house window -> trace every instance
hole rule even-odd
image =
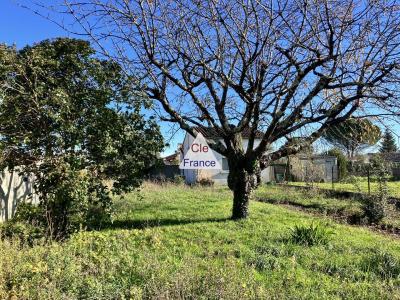
[[[227,158],[223,157],[222,160],[222,170],[227,171],[229,171],[229,167]]]

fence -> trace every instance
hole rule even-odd
[[[17,170],[10,171],[6,169],[1,172],[0,175],[0,223],[13,217],[16,211],[17,205],[21,202],[37,202],[37,198],[33,191],[32,178],[28,176],[19,175]]]

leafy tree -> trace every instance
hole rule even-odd
[[[146,101],[134,91],[131,78],[125,75],[119,65],[110,60],[102,60],[95,57],[94,52],[87,41],[63,38],[48,40],[18,50],[5,46],[0,47],[0,80],[1,88],[0,119],[0,147],[1,167],[16,168],[22,173],[33,173],[35,190],[40,199],[41,217],[45,216],[48,233],[51,237],[61,238],[80,228],[93,225],[93,221],[97,222],[108,221],[110,217],[111,193],[120,194],[138,187],[145,173],[157,160],[156,155],[162,148],[163,143],[157,124],[152,120],[146,121],[140,111]]]
[[[395,139],[391,131],[387,128],[386,127],[381,144],[380,151],[382,153],[397,152],[398,150],[395,140]]]
[[[348,173],[347,167],[348,161],[346,157],[341,150],[337,148],[334,148],[327,151],[327,155],[334,156],[337,158],[338,167],[339,173],[339,180],[341,180],[347,177],[347,171]]]
[[[344,121],[355,114],[359,117],[397,113],[399,109],[397,84],[400,57],[399,14],[395,1],[333,1],[329,0],[281,1],[205,0],[102,1],[92,0],[61,0],[52,2],[51,11],[57,11],[54,6],[60,5],[59,9],[72,15],[83,28],[82,33],[95,40],[104,54],[112,53],[122,62],[128,73],[140,74],[141,89],[155,102],[163,120],[177,124],[189,134],[195,135],[194,125],[203,128],[211,127],[223,139],[209,142],[211,148],[228,158],[229,169],[228,184],[233,193],[232,219],[247,218],[249,200],[253,190],[257,187],[260,172],[277,159],[294,154],[319,138],[329,128]],[[285,136],[299,134],[304,138],[293,144],[284,144]],[[246,148],[242,145],[242,134],[245,130],[251,133]],[[48,15],[49,11],[41,11],[47,4],[40,2],[35,11]],[[273,151],[266,151],[273,145],[281,145]],[[110,50],[110,45],[117,46]]]
[[[345,121],[330,127],[326,130],[323,136],[328,142],[344,151],[348,157],[352,157],[360,151],[368,147],[375,145],[379,140],[381,136],[381,132],[379,127],[375,125],[368,119],[356,119],[352,118]]]

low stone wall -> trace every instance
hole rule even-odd
[[[19,175],[17,170],[10,171],[6,169],[0,172],[0,222],[8,220],[14,216],[16,211],[17,205],[21,202],[26,202],[37,203],[38,199],[33,190],[32,178],[28,176],[23,176]]]

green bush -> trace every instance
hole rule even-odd
[[[44,213],[40,220],[45,219],[48,236],[58,239],[65,237],[82,229],[98,228],[103,223],[109,223],[111,220],[111,199],[108,188],[97,178],[88,171],[75,170],[71,164],[64,162],[60,162],[57,164],[42,165],[46,170],[46,174],[42,177],[37,178],[36,184],[38,188],[40,201],[39,205]]]
[[[384,164],[380,164],[382,165],[378,166],[379,170],[377,174],[378,189],[378,193],[373,195],[364,196],[362,208],[366,218],[369,223],[378,223],[382,221],[387,215],[388,211],[388,190],[387,181],[389,177],[389,172]]]
[[[172,180],[173,183],[179,185],[181,185],[185,183],[185,177],[181,175],[175,175]]]
[[[20,203],[17,207],[16,214],[12,219],[4,223],[2,227],[2,237],[16,237],[22,241],[26,241],[32,244],[33,240],[45,237],[49,239],[53,238],[58,239],[62,239],[82,229],[98,229],[111,222],[111,198],[107,187],[88,172],[76,171],[70,164],[63,162],[56,164],[47,164],[44,162],[40,167],[45,168],[46,172],[43,176],[36,177],[35,183],[37,194],[39,198],[39,203],[35,205],[28,203]]]
[[[0,225],[0,235],[2,239],[6,238],[13,239],[17,239],[24,243],[32,245],[34,241],[45,237],[46,233],[46,225],[45,214],[41,206],[23,202],[18,205],[17,210],[14,217],[10,220]]]
[[[45,228],[41,226],[32,225],[27,222],[25,222],[10,220],[12,221],[5,222],[4,224],[0,224],[0,236],[2,240],[6,238],[11,240],[15,239],[19,240],[22,244],[26,244],[32,246],[35,241],[42,239],[45,235]]]
[[[44,212],[42,207],[28,202],[23,202],[18,204],[17,209],[13,218],[12,221],[19,222],[26,222],[31,224],[35,226],[45,222],[45,212]]]
[[[364,217],[366,218],[367,222],[368,223],[375,224],[379,223],[384,219],[387,214],[387,200],[380,195],[369,195],[371,196],[366,196],[363,198],[363,202],[362,209],[364,213]]]
[[[315,224],[311,223],[310,225],[297,225],[291,229],[290,234],[289,241],[296,244],[307,246],[324,245],[328,243],[333,232],[329,229],[327,225]]]
[[[341,180],[345,179],[347,176],[348,172],[347,167],[348,169],[348,161],[346,157],[341,150],[337,148],[333,148],[327,152],[327,155],[334,156],[337,158],[338,168],[338,179]]]

